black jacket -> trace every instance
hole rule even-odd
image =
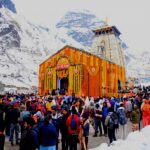
[[[69,114],[65,115],[63,115],[61,119],[60,128],[62,135],[66,135],[67,137],[68,132],[68,128],[66,124]]]
[[[38,148],[39,144],[38,133],[36,129],[32,128],[28,130],[26,130],[24,131],[21,138],[20,145],[20,150],[36,150]]]
[[[13,109],[10,110],[10,123],[15,123],[13,124],[18,123],[18,118],[20,117],[20,113],[18,109],[13,108]]]
[[[4,112],[1,108],[0,113],[0,132],[3,132],[4,130]]]

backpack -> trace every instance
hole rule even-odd
[[[109,130],[110,129],[114,129],[114,123],[115,125],[113,114],[111,114],[110,117],[108,125]]]
[[[119,119],[117,113],[115,111],[114,116],[114,127],[115,129],[119,128]]]
[[[74,115],[72,115],[71,125],[71,129],[74,131],[78,130],[77,129],[77,122],[74,117]]]
[[[127,122],[125,110],[119,109],[119,122],[121,125],[125,125]]]
[[[117,102],[115,105],[115,111],[117,112],[119,107],[120,107],[119,103]]]

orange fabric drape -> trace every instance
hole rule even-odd
[[[98,65],[97,67],[95,66],[96,67],[92,66],[87,66],[88,74],[89,72],[90,76],[94,76],[98,73],[99,69]]]

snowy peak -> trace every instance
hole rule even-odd
[[[4,7],[8,9],[14,13],[16,13],[16,11],[15,4],[11,1],[13,0],[0,0],[0,8]]]
[[[56,24],[56,28],[60,31],[58,32],[62,32],[62,30],[66,30],[66,34],[73,39],[85,47],[90,47],[92,44],[92,40],[94,35],[92,31],[93,29],[101,27],[105,22],[102,21],[93,14],[88,11],[82,11],[76,12],[70,11],[72,12],[67,12],[63,18]]]
[[[73,11],[71,12],[67,12],[63,18],[62,17],[61,21],[56,24],[56,27],[59,28],[64,27],[69,29],[72,28],[76,28],[74,27],[79,28],[79,27],[82,28],[95,28],[96,26],[96,25],[100,27],[100,24],[101,26],[104,22],[99,20],[96,16],[88,11],[73,12]]]
[[[2,13],[2,11],[3,7],[0,12],[1,12],[0,23],[0,37],[2,49],[6,48],[19,47],[20,47],[20,41],[21,39],[17,31],[17,29],[18,27],[16,22],[8,21],[5,16],[6,15],[2,15],[5,13]]]
[[[32,51],[34,51],[34,53],[38,53],[44,56],[48,55],[50,52],[50,48],[53,49],[58,48],[56,44],[55,46],[49,44],[50,41],[54,41],[58,43],[59,39],[54,37],[56,36],[49,30],[41,26],[40,27],[29,22],[25,19],[16,14],[15,14],[8,10],[4,8],[3,7],[0,11],[2,15],[1,14],[0,23],[0,38],[2,47],[7,50],[7,49],[14,48],[19,48],[22,50],[24,49],[30,53]]]
[[[128,65],[128,64],[132,62],[130,61],[133,61],[137,59],[134,55],[129,52],[130,51],[126,49],[125,51],[124,49],[125,61],[126,65]]]
[[[144,51],[141,55],[141,61],[144,62],[148,63],[150,66],[150,52],[146,51]]]
[[[150,77],[150,52],[148,51],[146,51],[140,54],[141,55],[136,56],[136,54],[134,55],[127,52],[125,52],[126,68],[127,72],[127,76],[130,77],[134,77],[140,79],[142,78],[147,79]]]

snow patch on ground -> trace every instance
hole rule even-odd
[[[108,144],[104,143],[99,146],[96,148],[90,149],[93,150],[150,150],[150,126],[146,126],[148,127],[143,128],[140,132],[138,131],[130,133],[126,139],[127,140],[120,140],[120,139],[112,143],[111,146],[108,146]]]

